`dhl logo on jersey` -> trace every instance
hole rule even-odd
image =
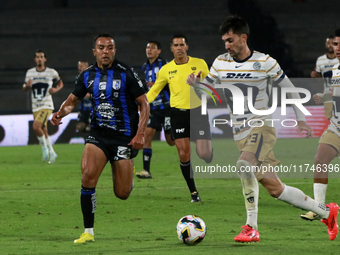
[[[259,77],[255,76],[252,76],[252,73],[226,73],[226,75],[221,77],[223,78],[221,79],[256,79]]]

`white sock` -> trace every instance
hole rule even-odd
[[[247,219],[246,223],[254,229],[257,230],[258,228],[257,224],[258,206],[259,186],[255,174],[251,170],[253,166],[248,162],[244,160],[239,160],[236,165],[243,189],[243,192],[247,214]]]
[[[302,209],[311,211],[316,213],[320,215],[323,219],[327,219],[329,216],[329,211],[325,205],[325,204],[317,202],[308,196],[304,194],[301,190],[297,189],[297,188],[285,185],[284,189],[282,193],[278,198],[278,199],[286,202],[294,206],[298,207]]]
[[[326,195],[327,189],[327,184],[319,183],[314,183],[313,186],[314,195],[314,199],[319,202],[325,204]]]
[[[94,235],[94,233],[93,228],[85,228],[85,229],[84,233],[88,233],[92,235],[93,237]]]
[[[46,143],[49,149],[50,154],[52,151],[54,154],[54,150],[52,146],[52,143],[49,136],[46,138]]]
[[[42,136],[41,137],[37,136],[39,143],[42,148],[46,148],[47,146],[47,144],[45,136],[44,135]]]

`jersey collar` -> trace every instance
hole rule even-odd
[[[253,55],[253,50],[251,50],[251,54],[246,58],[242,60],[238,60],[234,58],[232,59],[236,62],[239,63],[243,63],[250,59]]]

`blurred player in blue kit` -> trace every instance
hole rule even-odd
[[[87,241],[94,241],[94,218],[96,206],[96,187],[99,177],[108,161],[110,161],[112,171],[113,189],[116,196],[123,200],[128,199],[133,187],[133,159],[144,144],[145,131],[149,114],[149,106],[143,85],[137,74],[129,67],[115,58],[116,49],[113,37],[108,34],[99,34],[94,41],[93,53],[96,59],[96,63],[92,65],[79,75],[75,83],[75,88],[60,108],[58,112],[54,113],[51,121],[53,125],[60,125],[63,117],[69,114],[80,101],[84,98],[87,93],[91,94],[92,109],[91,130],[86,140],[81,165],[81,206],[85,231],[74,243],[83,243]],[[140,109],[140,116],[138,112],[138,105]]]
[[[165,136],[167,143],[171,146],[175,145],[174,141],[171,137],[170,109],[170,93],[168,85],[166,85],[154,101],[150,105],[150,113],[149,118],[148,125],[146,129],[146,133],[145,142],[143,150],[143,171],[135,173],[138,178],[145,179],[152,178],[150,171],[151,158],[153,153],[152,150],[152,140],[154,135],[156,131],[160,131],[164,129]],[[143,65],[142,69],[145,74],[145,80],[146,90],[148,91],[156,81],[157,74],[162,67],[168,62],[160,57],[161,49],[161,43],[154,40],[152,40],[147,43],[146,50],[146,55],[148,59]]]

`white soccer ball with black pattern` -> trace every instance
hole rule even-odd
[[[206,226],[204,221],[199,217],[195,215],[189,215],[182,217],[177,224],[176,231],[177,229],[177,235],[180,241],[188,245],[195,245],[201,242],[204,238],[206,234]]]

